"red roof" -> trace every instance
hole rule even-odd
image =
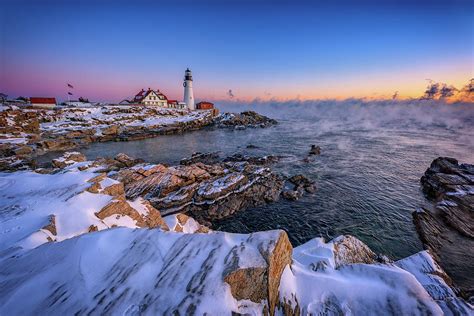
[[[177,100],[168,100],[168,103],[177,103]]]
[[[144,97],[145,90],[142,89],[142,90],[135,95],[134,100],[136,102],[140,102]]]
[[[163,100],[167,100],[167,97],[158,89],[155,91],[149,88],[146,91],[142,89],[141,91],[136,94],[133,100],[133,102],[140,102],[145,98],[152,92],[156,93],[156,94],[159,98]],[[175,101],[177,100],[172,100]]]
[[[30,100],[31,103],[34,104],[56,104],[56,100],[55,98],[47,97],[31,97]]]
[[[156,90],[157,95],[160,95],[164,97],[164,99],[168,100],[168,98],[166,97],[167,96],[162,93],[162,91],[161,93],[159,89]]]

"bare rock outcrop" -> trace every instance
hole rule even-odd
[[[239,300],[249,300],[256,303],[260,302],[264,300],[268,300],[269,310],[270,315],[274,315],[276,306],[279,302],[279,288],[281,276],[285,267],[292,264],[292,247],[285,232],[280,232],[276,240],[274,240],[269,244],[259,250],[265,262],[260,266],[248,267],[245,263],[241,263],[239,259],[246,250],[245,247],[236,247],[230,252],[230,256],[226,257],[227,266],[224,272],[224,281],[230,285],[232,295]]]
[[[372,264],[380,261],[380,257],[371,250],[368,246],[358,239],[353,236],[349,235],[345,235],[337,237],[333,240],[334,252],[334,256],[335,264],[336,268],[344,265],[351,264],[359,263]]]
[[[298,174],[289,178],[288,181],[291,185],[291,187],[286,189],[282,192],[282,195],[285,199],[294,201],[298,199],[303,196],[304,192],[310,193],[314,193],[316,190],[315,182],[310,180],[302,174]]]
[[[426,248],[431,250],[434,255],[438,258],[441,265],[453,279],[455,284],[461,288],[461,293],[466,296],[474,296],[474,279],[468,271],[472,270],[472,263],[474,259],[472,252],[474,248],[474,165],[464,164],[459,164],[455,158],[440,157],[435,159],[420,180],[424,194],[433,202],[433,207],[429,209],[421,209],[413,213],[413,219],[420,238]]]
[[[164,230],[169,230],[169,228],[161,216],[160,212],[153,207],[149,202],[144,200],[139,202],[135,202],[133,206],[127,200],[122,199],[112,201],[95,214],[99,219],[104,220],[109,217],[116,217],[117,220],[122,216],[128,217],[135,221],[138,227],[142,227],[153,228],[158,227]]]
[[[239,113],[224,113],[214,119],[214,123],[219,127],[242,129],[249,127],[253,128],[258,127],[268,127],[279,123],[275,120],[259,114],[253,111],[246,111]]]
[[[155,165],[137,165],[132,168],[124,168],[118,171],[113,177],[124,184],[127,199],[134,199],[141,196],[149,201],[164,215],[176,213],[187,213],[202,223],[208,223],[212,220],[225,217],[239,210],[277,200],[283,187],[283,180],[268,168],[253,164],[246,161],[240,162],[223,162],[210,165],[199,162],[175,166]]]
[[[208,164],[208,165],[217,163],[220,161],[220,157],[218,152],[214,152],[206,153],[194,152],[191,157],[185,158],[183,158],[180,162],[181,165],[189,165],[194,164],[199,162],[201,163]]]

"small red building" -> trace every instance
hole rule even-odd
[[[30,100],[30,102],[32,106],[45,107],[55,107],[57,104],[56,99],[52,97],[31,97]]]
[[[196,109],[204,110],[204,109],[208,110],[206,109],[214,109],[214,104],[210,102],[204,101],[200,102],[196,104]]]

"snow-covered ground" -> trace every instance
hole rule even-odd
[[[60,115],[53,115],[52,122],[46,122],[41,124],[41,131],[55,131],[73,128],[84,129],[92,127],[103,128],[113,125],[136,127],[151,127],[164,126],[184,122],[202,119],[210,114],[206,111],[193,112],[181,110],[153,107],[141,107],[123,106],[117,107],[108,106],[106,107],[78,108],[68,109],[64,109]]]
[[[194,220],[180,214],[164,218],[164,225],[151,229],[141,227],[137,218],[149,216],[152,211],[142,197],[128,202],[122,194],[117,182],[100,171],[100,166],[83,169],[91,162],[77,162],[53,174],[43,174],[27,171],[0,174],[0,315],[39,314],[111,314],[134,315],[140,314],[165,315],[175,314],[218,315],[234,312],[262,315],[268,303],[267,299],[255,299],[255,289],[262,286],[248,280],[268,280],[269,284],[275,282],[280,304],[275,314],[282,314],[286,311],[300,309],[302,314],[345,315],[412,315],[473,314],[472,306],[457,298],[444,279],[445,275],[428,252],[424,251],[394,263],[382,258],[380,264],[368,247],[353,237],[339,237],[330,242],[316,238],[294,249],[290,255],[293,263],[286,265],[281,276],[271,274],[271,260],[277,261],[284,251],[276,252],[277,245],[284,231],[272,231],[249,234],[234,234],[206,230]],[[243,268],[247,282],[231,285],[226,278],[229,273]],[[112,216],[102,218],[98,215],[111,203],[123,203]],[[248,294],[248,299],[237,298]]]
[[[11,150],[4,150],[2,154],[8,153],[12,156],[17,148],[24,147],[18,154],[23,155],[28,155],[37,150],[42,151],[74,148],[75,144],[99,141],[106,141],[114,139],[120,135],[124,139],[130,134],[135,136],[140,135],[152,136],[158,134],[165,129],[167,134],[172,128],[176,131],[183,131],[188,128],[197,128],[210,124],[213,119],[213,111],[194,111],[165,108],[154,106],[110,106],[77,107],[50,109],[27,109],[23,107],[9,106],[1,106],[0,111],[0,145]]]

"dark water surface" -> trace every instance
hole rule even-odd
[[[352,234],[364,241],[375,251],[383,253],[395,259],[410,255],[422,249],[413,224],[411,213],[417,208],[428,204],[420,190],[419,180],[433,159],[439,156],[451,156],[462,162],[474,163],[474,106],[460,105],[365,102],[356,101],[336,102],[327,101],[318,103],[307,102],[297,103],[263,103],[253,106],[242,104],[222,105],[221,110],[235,110],[254,109],[279,120],[280,124],[272,128],[239,130],[204,130],[131,142],[116,142],[92,144],[81,151],[91,160],[99,156],[112,156],[120,152],[152,162],[175,164],[182,158],[197,152],[220,151],[223,156],[239,152],[254,155],[274,154],[285,156],[273,169],[284,175],[303,174],[317,182],[318,191],[295,202],[281,201],[264,206],[247,210],[215,223],[213,229],[244,233],[275,228],[287,230],[294,246],[317,236],[331,238],[341,234]],[[303,162],[312,143],[321,146],[322,153],[310,162]],[[249,144],[256,145],[257,149],[246,149]]]

